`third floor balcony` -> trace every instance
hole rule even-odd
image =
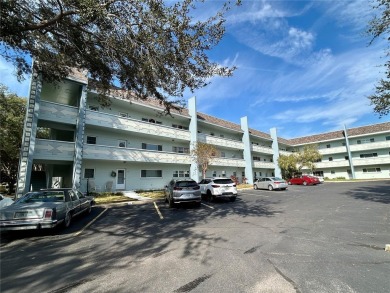
[[[77,107],[70,106],[62,104],[55,103],[47,101],[40,101],[39,119],[44,120],[57,122],[62,123],[75,125],[77,117],[78,111]]]
[[[244,148],[244,144],[240,141],[231,139],[209,135],[204,134],[200,133],[202,134],[198,134],[198,141],[204,142],[210,144],[227,148],[230,148],[242,150]]]

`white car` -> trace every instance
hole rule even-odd
[[[199,183],[201,194],[205,196],[210,201],[214,200],[217,198],[227,198],[232,202],[236,200],[237,194],[237,189],[236,184],[229,178],[220,177],[216,178],[206,178],[202,180]]]
[[[254,184],[254,188],[255,190],[260,189],[267,189],[271,191],[274,190],[278,189],[281,190],[286,190],[288,186],[288,183],[284,180],[282,178],[274,177],[265,177],[263,178],[257,179]]]

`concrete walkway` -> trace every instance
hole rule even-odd
[[[123,191],[123,195],[130,198],[142,201],[145,200],[150,200],[153,198],[145,197],[141,196],[134,191]]]

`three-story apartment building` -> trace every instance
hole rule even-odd
[[[191,150],[199,140],[214,145],[219,151],[219,157],[214,158],[206,176],[236,177],[251,184],[256,178],[275,175],[280,177],[280,170],[277,164],[278,154],[289,154],[308,144],[316,144],[324,158],[317,165],[317,172],[329,178],[339,177],[352,178],[389,178],[390,166],[390,122],[288,140],[278,137],[275,128],[271,129],[269,134],[250,128],[247,117],[242,117],[239,124],[223,120],[197,111],[195,97],[189,99],[187,108],[164,115],[162,106],[154,99],[143,101],[135,99],[128,100],[114,94],[111,98],[111,105],[104,107],[100,105],[97,93],[89,89],[87,76],[75,71],[72,76],[57,85],[43,83],[36,73],[32,78],[25,123],[19,168],[17,192],[19,196],[29,190],[55,186],[76,187],[86,192],[88,184],[93,182],[97,191],[112,190],[161,189],[171,178],[192,178],[198,182],[201,173],[195,160],[191,155]]]

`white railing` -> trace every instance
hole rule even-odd
[[[39,159],[48,160],[58,160],[73,161],[75,149],[75,143],[73,142],[60,141],[43,139],[36,139],[34,155],[35,160]]]
[[[350,148],[351,152],[362,151],[372,151],[378,149],[390,149],[390,141],[380,141],[382,142],[377,142],[361,144],[350,145]]]
[[[146,122],[130,118],[124,118],[119,116],[95,111],[87,110],[86,119],[86,125],[92,125],[114,129],[118,129],[126,131],[135,132],[149,135],[154,136],[161,136],[170,138],[183,140],[190,141],[190,134],[188,130],[184,130],[162,125]]]
[[[329,161],[317,162],[315,163],[316,169],[324,168],[341,167],[349,167],[349,160],[332,160],[334,161]]]
[[[269,169],[273,169],[275,168],[275,164],[272,162],[256,161],[253,162],[253,167],[258,168]]]
[[[347,153],[347,149],[346,146],[341,146],[337,147],[329,148],[319,149],[319,153],[322,155],[326,155],[342,153]]]
[[[268,147],[253,145],[252,146],[252,151],[260,153],[273,154],[273,149]]]
[[[219,137],[203,134],[198,134],[198,141],[203,142],[210,144],[229,148],[238,149],[243,150],[244,146],[243,142],[236,140]]]
[[[353,158],[352,161],[354,166],[364,166],[390,164],[390,156],[386,156],[384,157],[380,157],[362,158]]]
[[[210,165],[214,166],[218,166],[235,167],[245,167],[245,162],[243,159],[227,158],[213,158],[210,163]]]
[[[52,121],[69,124],[76,124],[76,122],[78,111],[77,107],[70,106],[51,102],[47,101],[41,101],[40,104],[39,115],[39,119],[42,120]]]
[[[109,146],[95,145],[91,145],[85,144],[83,150],[83,159],[89,159],[121,161],[145,162],[164,163],[191,164],[192,160],[190,155],[186,154],[173,153],[169,152],[155,151],[139,149],[128,148],[124,148]]]

